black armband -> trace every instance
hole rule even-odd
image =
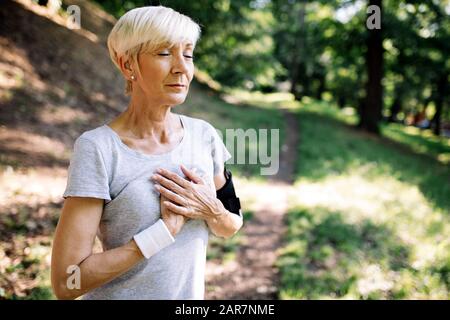
[[[224,173],[226,180],[225,185],[218,190],[216,192],[217,197],[222,203],[227,210],[240,216],[242,216],[240,212],[241,207],[239,198],[236,196],[234,187],[232,179],[232,173],[224,167]]]

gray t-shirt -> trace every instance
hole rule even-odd
[[[197,172],[213,185],[213,176],[217,175],[223,165],[231,156],[214,127],[204,120],[180,115],[180,119],[184,129],[184,134],[180,143],[171,151],[163,154],[153,155],[145,154],[130,148],[123,142],[115,131],[106,124],[84,133],[75,141],[73,154],[69,164],[67,186],[63,196],[91,197],[105,199],[103,212],[98,231],[98,235],[104,250],[109,250],[123,245],[130,241],[136,234],[157,222],[160,217],[160,207],[159,194],[154,187],[154,183],[150,178],[156,169],[160,167],[173,171],[184,177],[179,165],[184,164],[188,168],[197,168]],[[147,260],[142,261],[124,274],[106,284],[91,291],[84,295],[82,299],[204,299],[206,253],[209,230],[204,220],[187,220],[181,231],[175,237],[175,242],[158,252]]]

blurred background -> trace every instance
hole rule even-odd
[[[261,164],[230,164],[245,214],[245,227],[231,239],[212,238],[208,250],[207,299],[450,299],[450,100],[449,96],[450,50],[450,1],[380,0],[285,1],[273,0],[123,1],[59,1],[17,0],[0,3],[0,299],[54,299],[49,280],[52,237],[62,207],[68,167],[75,139],[83,132],[102,125],[126,109],[128,99],[124,94],[124,82],[110,60],[106,46],[107,36],[118,17],[136,6],[163,4],[188,15],[202,26],[202,36],[195,53],[196,75],[188,100],[173,111],[207,120],[219,130],[231,128],[281,130],[280,170],[276,176],[260,176]],[[381,28],[370,29],[377,10],[366,12],[371,4],[381,9]],[[233,152],[247,154],[259,146],[250,140],[244,148]],[[71,4],[80,8],[80,29],[74,22]]]

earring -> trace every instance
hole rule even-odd
[[[131,80],[135,80],[137,78],[133,75],[131,75]]]

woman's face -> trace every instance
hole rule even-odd
[[[141,54],[138,56],[142,79],[138,79],[138,84],[146,96],[157,103],[166,105],[175,105],[183,103],[188,93],[190,83],[192,80],[194,72],[193,53],[194,47],[189,43],[181,43],[175,45],[170,48],[163,48],[154,52]]]

